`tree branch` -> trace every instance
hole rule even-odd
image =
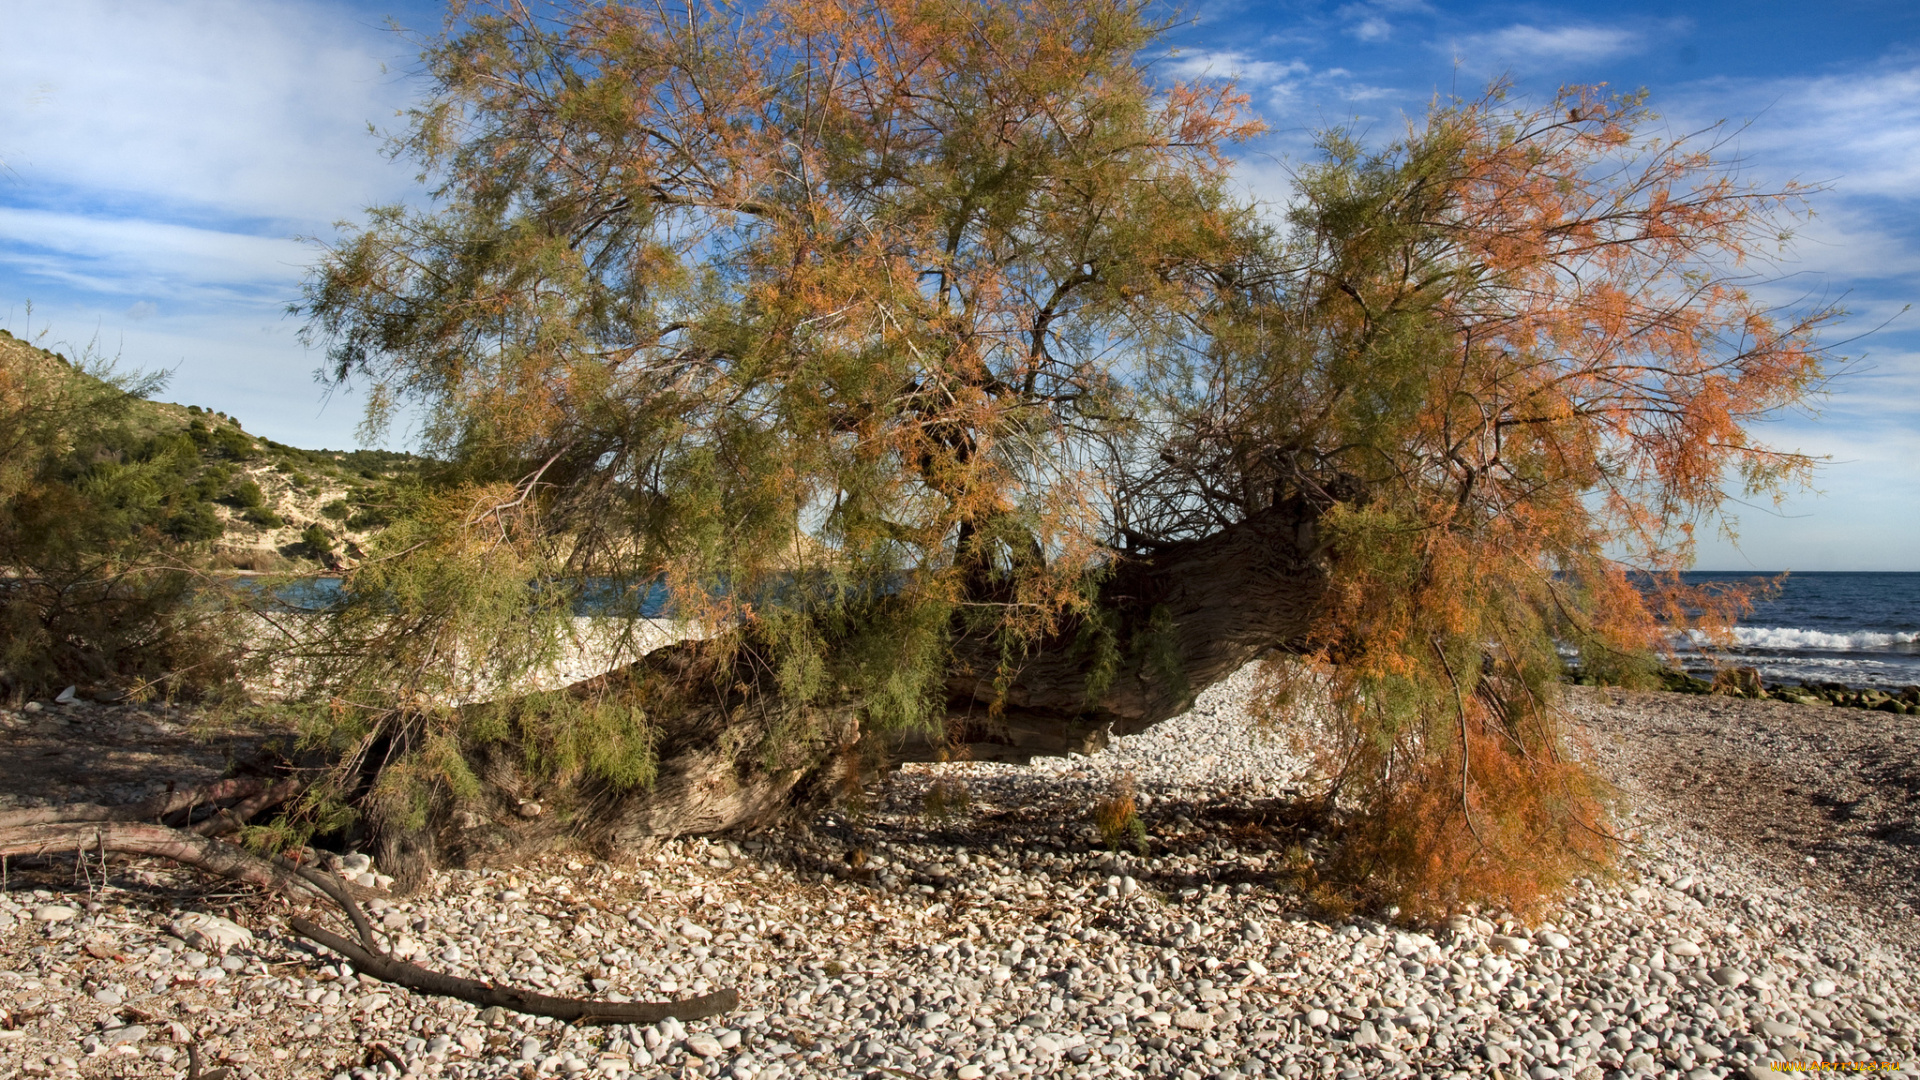
[[[0,856],[38,856],[69,851],[106,852],[164,857],[236,881],[332,901],[346,913],[361,941],[357,943],[297,916],[288,920],[294,932],[348,959],[360,973],[418,992],[584,1024],[653,1024],[669,1017],[688,1020],[720,1015],[738,1006],[738,992],[730,988],[686,1000],[657,1002],[612,1002],[554,997],[437,972],[395,959],[379,946],[368,921],[344,883],[283,859],[266,859],[227,842],[154,824],[127,822],[66,822],[0,827]],[[152,800],[129,808],[75,807],[82,813],[104,810],[124,812],[151,805]],[[283,788],[284,782],[263,795]]]
[[[459,999],[483,1007],[496,1006],[531,1015],[540,1015],[582,1024],[653,1024],[670,1017],[686,1020],[720,1015],[738,1006],[738,994],[733,988],[675,1002],[608,1002],[554,997],[439,973],[374,952],[296,916],[288,924],[297,933],[349,959],[357,972],[423,993]]]

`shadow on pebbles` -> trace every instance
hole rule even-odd
[[[1675,787],[1670,770],[1683,748],[1704,775],[1755,754],[1794,776],[1800,737],[1753,738],[1754,717],[1701,698],[1583,694],[1574,699],[1600,764],[1632,796],[1634,848],[1615,875],[1579,884],[1550,919],[1531,925],[1464,915],[1437,929],[1315,919],[1281,883],[1289,851],[1310,850],[1312,837],[1292,809],[1308,765],[1240,713],[1251,671],[1205,694],[1193,712],[1086,759],[910,767],[869,789],[860,808],[775,834],[666,843],[612,864],[557,857],[509,869],[440,872],[424,891],[371,905],[391,948],[442,970],[565,994],[648,1000],[737,986],[741,1009],[715,1021],[579,1029],[415,995],[360,977],[291,937],[284,902],[143,863],[11,867],[0,903],[0,1074],[185,1077],[189,1039],[230,1077],[438,1076],[1061,1077],[1762,1076],[1774,1062],[1901,1062],[1915,1054],[1914,923],[1865,854],[1823,876],[1819,843],[1860,844],[1810,833],[1794,795],[1730,810]],[[1089,821],[1092,805],[1131,782],[1150,838],[1147,855],[1106,851]],[[42,717],[0,714],[0,755],[55,738]],[[80,706],[70,727],[152,724],[137,711]],[[226,932],[191,911],[226,919],[251,937]],[[1812,731],[1832,716],[1794,720]]]

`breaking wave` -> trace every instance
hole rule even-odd
[[[1840,633],[1788,627],[1755,627],[1744,626],[1733,629],[1734,644],[1739,648],[1791,652],[1814,651],[1826,652],[1871,651],[1883,650],[1920,643],[1920,632],[1893,632],[1859,631]],[[1707,644],[1706,635],[1693,631],[1689,636],[1693,644]]]

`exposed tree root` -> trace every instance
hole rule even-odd
[[[131,807],[77,806],[81,820],[48,821],[66,807],[28,812],[43,819],[30,824],[0,825],[0,856],[39,856],[68,852],[132,854],[165,858],[226,878],[266,888],[330,901],[339,907],[353,927],[357,941],[338,935],[302,917],[289,918],[289,926],[299,935],[348,959],[359,973],[424,994],[457,998],[483,1007],[492,1006],[584,1024],[652,1024],[669,1017],[687,1020],[719,1015],[738,1006],[738,992],[729,989],[675,1002],[611,1002],[555,997],[440,973],[393,958],[380,944],[348,885],[339,879],[280,858],[266,859],[231,843],[209,836],[139,821],[112,820],[124,813],[146,816],[158,802],[151,800]],[[261,785],[249,801],[263,799],[273,790]],[[257,810],[226,815],[234,823]],[[111,812],[105,820],[88,818],[103,810]]]
[[[304,781],[296,777],[287,777],[265,787],[229,808],[223,808],[204,820],[189,827],[188,831],[205,836],[221,836],[239,829],[261,811],[289,800],[306,786]]]

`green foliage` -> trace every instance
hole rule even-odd
[[[606,699],[582,700],[564,693],[532,695],[516,703],[506,719],[522,741],[523,757],[543,779],[560,779],[583,776],[620,792],[651,785],[656,773],[656,728],[648,722],[644,710],[632,704]],[[492,728],[499,721],[490,719],[484,727]]]
[[[1076,629],[1073,651],[1075,657],[1083,662],[1087,673],[1084,699],[1089,706],[1093,705],[1107,692],[1121,668],[1121,651],[1119,637],[1120,620],[1117,613],[1089,604],[1089,609],[1080,619]]]
[[[195,498],[167,518],[163,530],[176,541],[190,544],[217,540],[224,532],[224,526],[210,504]]]
[[[558,655],[569,596],[541,586],[553,577],[550,557],[537,547],[516,543],[513,516],[490,517],[485,510],[501,500],[499,488],[432,492],[414,485],[394,488],[395,524],[370,541],[371,557],[344,576],[340,602],[328,615],[324,634],[289,643],[284,653],[309,690],[286,707],[298,719],[304,745],[325,753],[335,766],[324,786],[342,803],[361,806],[374,827],[389,830],[419,829],[435,811],[476,795],[479,782],[464,759],[465,749],[499,742],[524,746],[534,767],[548,778],[570,772],[629,787],[651,779],[651,734],[642,716],[592,708],[550,696],[534,697],[512,713],[478,706],[459,711],[439,702],[506,700],[525,673],[547,667]],[[351,796],[364,770],[377,772],[376,789],[362,800]],[[297,808],[296,818],[325,808]]]
[[[947,660],[956,638],[1001,638],[1014,651],[1045,641],[1066,613],[1090,610],[1101,549],[1087,537],[1087,444],[1127,428],[1124,382],[1103,369],[1105,355],[1149,348],[1216,286],[1202,262],[1248,254],[1248,213],[1229,205],[1221,146],[1253,133],[1231,93],[1161,94],[1134,59],[1156,32],[1132,6],[1102,1],[1083,16],[1041,6],[956,2],[916,8],[906,29],[854,3],[811,15],[787,4],[770,6],[717,57],[702,42],[704,13],[581,5],[576,31],[522,18],[518,8],[470,9],[427,54],[437,94],[404,144],[441,185],[432,213],[382,207],[311,276],[304,307],[339,379],[367,377],[371,429],[404,400],[421,405],[427,447],[450,464],[440,483],[521,483],[551,541],[568,549],[564,579],[664,580],[683,618],[744,628],[739,640],[793,700],[856,699],[874,730],[928,729],[941,718]],[[828,193],[805,194],[732,157],[717,181],[704,149],[720,131],[750,133],[755,155],[803,156]],[[570,126],[548,130],[517,94],[474,96],[477,57],[505,64],[492,75],[537,96],[558,72]],[[573,190],[541,157],[564,143],[657,198]],[[851,83],[820,82],[819,47],[836,50],[863,80],[902,79],[912,110],[892,113]],[[700,93],[700,109],[662,109],[677,88],[712,78],[744,93]],[[878,25],[932,51],[911,63],[869,34]],[[654,122],[680,134],[642,151],[634,135]],[[449,111],[472,110],[464,136],[441,126]],[[358,499],[351,526],[387,511]],[[838,220],[799,224],[830,203]],[[1137,643],[1144,650],[1166,635],[1149,626]]]
[[[192,484],[190,489],[195,501],[209,503],[221,498],[231,485],[232,473],[227,467],[216,465],[210,465],[203,468]]]
[[[310,552],[316,555],[323,555],[332,551],[334,546],[333,539],[326,529],[316,523],[306,527],[302,534],[301,543]]]
[[[181,459],[193,457],[191,443],[141,433],[135,406],[161,382],[119,375],[107,363],[83,362],[79,367],[8,337],[0,339],[0,566],[11,572],[0,584],[0,688],[13,695],[47,694],[69,683],[98,688],[121,687],[144,694],[194,692],[222,686],[235,674],[238,652],[221,594],[204,589],[205,542],[219,531],[208,507],[194,498],[185,481]]]
[[[372,530],[383,529],[392,523],[391,511],[388,507],[372,506],[352,511],[345,519],[345,524],[349,529],[360,530]]]
[[[226,495],[225,500],[237,507],[248,510],[263,508],[265,504],[264,495],[258,483],[249,477],[235,484]]]
[[[937,729],[944,703],[945,661],[951,611],[939,604],[904,604],[888,601],[869,608],[835,613],[843,629],[831,654],[831,673],[838,686],[859,688],[867,724],[880,733]]]
[[[11,693],[43,693],[67,685],[147,687],[146,692],[202,692],[225,686],[234,670],[232,595],[208,579],[226,566],[282,569],[286,561],[270,550],[214,549],[226,531],[216,502],[234,506],[249,523],[272,529],[286,523],[272,501],[240,463],[265,458],[278,470],[298,462],[316,484],[361,468],[376,478],[369,488],[380,491],[418,470],[418,459],[392,452],[316,453],[270,443],[265,455],[234,421],[197,406],[178,407],[149,400],[162,381],[116,375],[110,365],[89,358],[75,363],[0,333],[0,563],[0,688]]]
[[[220,426],[212,432],[210,441],[212,449],[221,456],[234,461],[246,461],[256,458],[258,454],[253,440],[242,432],[237,426]]]

